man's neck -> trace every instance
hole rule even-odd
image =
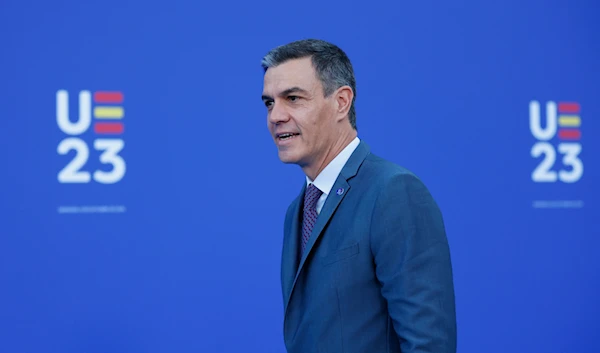
[[[315,180],[316,178],[331,161],[353,141],[357,136],[357,132],[353,129],[351,133],[345,135],[338,139],[335,143],[330,145],[330,148],[326,152],[319,162],[302,168],[304,172],[310,180]]]

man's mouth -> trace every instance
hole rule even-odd
[[[295,137],[296,136],[301,135],[298,133],[280,133],[282,134],[277,134],[277,139],[283,141],[291,139]]]

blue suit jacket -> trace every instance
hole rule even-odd
[[[286,212],[281,269],[281,278],[284,303],[284,340],[289,353],[340,353],[419,352],[454,353],[456,349],[456,328],[454,291],[449,249],[442,217],[439,208],[422,182],[409,171],[370,153],[368,146],[362,141],[341,172],[319,215],[304,254],[299,259],[298,252],[302,220],[303,197],[305,187]],[[337,189],[344,189],[338,196]]]

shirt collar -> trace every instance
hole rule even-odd
[[[327,196],[330,192],[342,169],[354,151],[358,146],[361,140],[357,137],[345,147],[323,170],[316,178],[314,182],[307,176],[306,178],[307,186],[312,183]]]

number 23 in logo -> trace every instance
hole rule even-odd
[[[532,172],[531,177],[534,182],[555,182],[559,180],[566,183],[575,183],[583,176],[583,164],[579,156],[582,150],[582,146],[578,141],[581,136],[580,128],[581,121],[579,115],[579,103],[559,103],[558,108],[556,103],[549,101],[546,106],[546,125],[542,128],[540,105],[536,100],[529,103],[529,120],[531,133],[538,140],[531,149],[531,157],[536,158],[543,156],[540,163]],[[562,168],[557,171],[553,170],[557,157],[556,149],[549,141],[556,136],[557,132],[560,142],[557,146],[558,153],[562,154]],[[557,119],[557,112],[561,113]]]
[[[57,151],[60,155],[67,155],[72,149],[76,152],[74,158],[67,163],[58,173],[58,182],[63,183],[88,183],[92,180],[104,184],[112,184],[118,182],[125,176],[126,164],[124,160],[119,154],[124,146],[123,140],[116,138],[99,138],[94,140],[93,145],[94,149],[101,152],[99,159],[100,163],[110,166],[108,171],[102,170],[88,171],[84,170],[90,154],[88,144],[80,138],[76,137],[87,131],[92,124],[91,93],[87,91],[81,91],[79,95],[79,117],[74,123],[69,119],[68,94],[66,90],[59,90],[56,95],[56,117],[58,126],[63,133],[69,135],[58,144]],[[122,108],[113,106],[96,108],[93,114],[97,117],[105,117],[113,120],[122,118]],[[117,134],[122,132],[123,123],[101,123],[97,122],[94,126],[96,133],[108,133]],[[101,99],[122,98],[121,94],[104,94],[100,93],[97,97]]]

